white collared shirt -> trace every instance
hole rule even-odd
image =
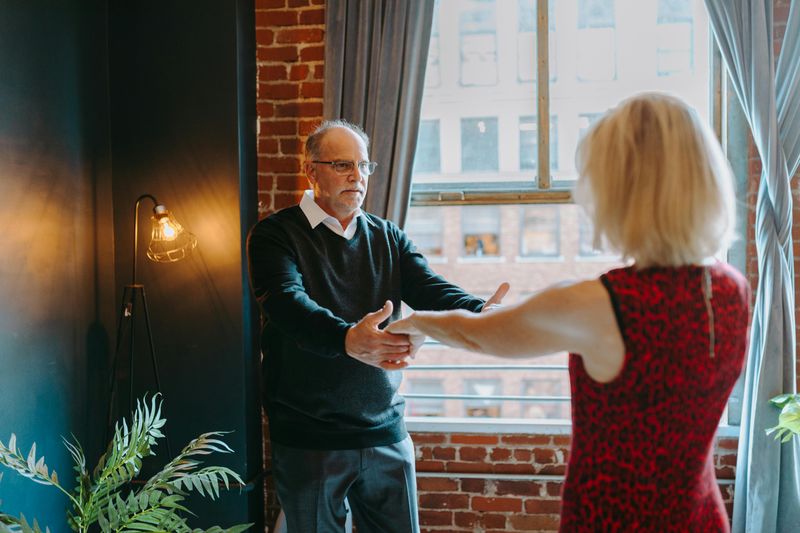
[[[316,228],[321,223],[338,235],[348,240],[352,239],[357,229],[357,224],[358,218],[363,214],[360,208],[355,211],[355,214],[346,228],[342,228],[341,223],[334,217],[325,212],[314,200],[314,190],[305,190],[299,205],[302,211],[308,220],[312,228]]]

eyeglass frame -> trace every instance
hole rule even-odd
[[[340,160],[330,161],[312,160],[310,163],[330,165],[336,174],[342,176],[351,174],[357,167],[361,175],[369,176],[373,174],[377,166],[377,162],[364,160],[356,162],[349,160]],[[346,164],[350,166],[347,170],[341,171],[337,168],[337,165],[341,165]]]

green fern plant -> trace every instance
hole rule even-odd
[[[782,443],[788,442],[793,436],[800,435],[800,395],[796,394],[785,394],[774,397],[770,401],[773,405],[781,409],[778,425],[767,430],[767,434],[776,433],[775,438],[781,440]]]
[[[224,432],[205,433],[193,440],[172,460],[142,485],[132,483],[141,470],[142,460],[153,454],[153,447],[158,439],[164,437],[160,430],[167,422],[161,415],[161,400],[157,395],[152,397],[150,403],[137,401],[129,426],[124,418],[115,427],[114,436],[91,475],[87,470],[85,454],[76,438],[64,439],[64,444],[72,457],[76,474],[76,487],[70,492],[60,484],[57,473],[49,469],[42,457],[37,458],[35,442],[25,457],[17,447],[14,433],[6,445],[0,440],[0,463],[37,483],[53,486],[65,494],[72,504],[67,514],[67,523],[73,531],[85,533],[96,523],[103,532],[153,531],[175,533],[223,533],[239,533],[249,528],[252,524],[238,525],[225,530],[217,525],[207,530],[193,529],[187,525],[185,498],[191,490],[212,499],[218,498],[221,483],[229,490],[231,479],[242,484],[241,478],[229,468],[214,466],[202,467],[198,457],[215,453],[232,453],[232,449],[220,439]],[[0,513],[0,533],[42,533],[38,523],[29,524],[24,516],[17,518]]]

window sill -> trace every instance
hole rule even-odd
[[[503,256],[492,256],[474,257],[462,256],[457,258],[457,264],[467,264],[474,263],[472,264],[491,263],[505,263],[507,259]]]
[[[423,417],[407,416],[405,420],[408,431],[422,433],[464,433],[487,434],[528,434],[571,435],[571,422],[567,420],[523,419],[515,418],[498,419],[476,418],[432,417]],[[719,425],[715,436],[727,438],[739,438],[739,426]]]

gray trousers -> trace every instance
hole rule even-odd
[[[414,449],[412,439],[408,437],[402,441],[391,445],[353,450],[311,450],[294,448],[272,443],[272,466],[278,497],[286,517],[288,533],[339,533],[344,531],[347,514],[345,498],[349,503],[355,525],[360,533],[419,533],[419,527],[415,474]]]

